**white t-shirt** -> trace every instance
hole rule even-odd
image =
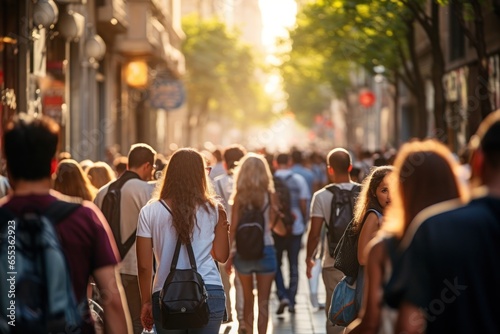
[[[333,198],[333,194],[325,188],[323,188],[314,193],[311,204],[310,213],[310,217],[318,217],[322,218],[325,223],[329,222],[331,211],[331,203]],[[322,264],[323,268],[333,267],[334,263],[334,259],[330,255],[328,247],[328,243],[325,243],[323,254],[323,259]],[[334,184],[341,189],[347,190],[351,190],[357,183],[339,183],[341,184]]]
[[[154,184],[138,179],[130,179],[125,183],[121,189],[120,214],[120,230],[122,242],[125,242],[134,232],[137,227],[139,213],[142,208],[151,198],[152,193],[154,189]],[[137,268],[136,243],[134,242],[132,246],[120,263],[120,273],[124,274],[137,276]],[[108,191],[109,183],[100,189],[93,202],[100,208],[102,208],[102,202]]]
[[[225,208],[227,215],[228,220],[231,224],[232,205],[228,203],[233,190],[233,186],[234,180],[233,175],[225,174],[217,177],[214,181],[214,187],[217,194],[222,198],[222,202]]]
[[[153,293],[161,290],[169,272],[177,240],[177,234],[172,224],[172,216],[162,204],[158,201],[154,201],[147,204],[140,212],[137,232],[137,236],[147,238],[152,238],[154,255],[156,260],[156,273],[153,283]],[[212,247],[215,236],[215,227],[218,222],[218,210],[215,208],[210,208],[208,213],[203,207],[197,209],[196,218],[197,223],[194,228],[192,240],[192,246],[197,266],[197,270],[206,284],[222,286],[220,275],[213,258],[211,254]],[[188,254],[185,246],[181,246],[177,267],[180,269],[186,269],[190,268],[190,264]]]

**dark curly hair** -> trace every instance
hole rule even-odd
[[[368,176],[363,180],[362,187],[361,191],[355,205],[354,214],[355,229],[359,230],[364,219],[367,211],[370,209],[374,209],[383,214],[384,210],[378,201],[376,195],[376,191],[379,186],[383,180],[387,175],[393,171],[393,166],[381,166],[373,168]]]

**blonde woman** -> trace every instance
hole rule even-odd
[[[76,160],[68,159],[64,159],[59,162],[55,172],[52,176],[53,180],[53,189],[63,194],[68,196],[80,198],[84,200],[93,201],[96,194],[97,190],[88,179],[85,173]]]
[[[100,161],[98,161],[88,168],[86,172],[87,176],[96,189],[100,189],[103,186],[110,182],[115,180],[115,174],[111,167],[107,163]]]
[[[240,160],[235,172],[234,188],[231,199],[232,204],[231,243],[233,250],[225,269],[230,272],[233,263],[243,288],[244,300],[244,328],[240,328],[240,333],[253,333],[254,319],[254,306],[253,283],[255,278],[257,282],[258,316],[257,326],[259,334],[266,334],[269,315],[269,299],[272,285],[277,267],[276,255],[271,230],[271,222],[274,222],[278,209],[278,199],[275,193],[273,179],[267,162],[263,156],[253,153],[248,153]],[[264,245],[263,258],[256,260],[243,260],[235,250],[235,238],[239,220],[247,209],[258,209],[264,212]]]
[[[137,260],[139,285],[142,303],[141,322],[146,329],[151,329],[154,323],[157,334],[176,333],[217,334],[222,323],[225,307],[225,296],[220,275],[215,261],[225,262],[229,254],[228,224],[225,212],[222,206],[217,200],[208,177],[208,170],[203,157],[195,149],[185,148],[175,151],[168,163],[166,172],[160,181],[158,190],[151,201],[140,211],[137,233]],[[208,303],[210,315],[208,324],[204,328],[177,330],[166,330],[162,328],[160,315],[159,294],[169,273],[178,237],[183,244],[191,243],[198,271],[204,281],[208,294]],[[177,265],[178,269],[191,268],[187,252],[181,249]],[[156,261],[155,276],[152,282],[153,264],[153,254]]]

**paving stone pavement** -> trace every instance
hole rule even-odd
[[[279,305],[274,284],[271,292],[270,309],[270,316],[268,328],[268,333],[279,334],[326,334],[325,326],[326,322],[325,311],[312,307],[309,297],[309,287],[306,275],[305,256],[305,242],[304,246],[301,250],[299,257],[299,285],[296,299],[295,314],[290,314],[287,308],[282,315],[276,315],[276,311]],[[238,334],[238,322],[234,320],[235,321],[221,325],[220,334]],[[321,276],[319,280],[318,298],[320,302],[325,302],[325,291]],[[287,263],[284,255],[283,268],[282,268],[284,275],[288,272]],[[259,333],[255,325],[254,334]],[[233,309],[233,317],[236,318],[236,313]],[[234,305],[234,291],[232,291],[233,303]]]

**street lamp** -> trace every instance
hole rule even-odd
[[[147,63],[143,60],[138,60],[136,61],[132,61],[128,63],[125,72],[126,83],[130,86],[134,88],[143,88],[147,85],[148,81],[148,67]]]
[[[39,0],[33,7],[33,22],[36,27],[40,29],[45,28],[51,28],[55,25],[58,20],[59,12],[57,6],[53,0]]]
[[[85,51],[86,55],[89,59],[93,59],[98,61],[102,59],[104,56],[106,52],[106,45],[104,41],[99,35],[95,34],[87,39],[85,43]]]

